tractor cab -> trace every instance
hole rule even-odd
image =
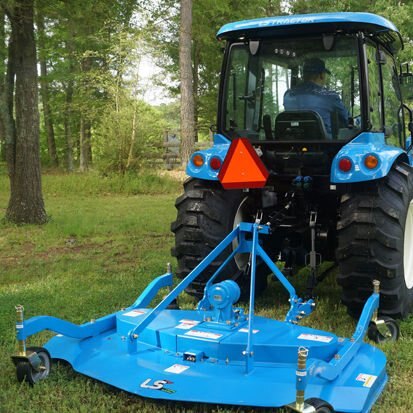
[[[366,13],[325,13],[312,15],[285,16],[252,20],[228,24],[218,32],[217,38],[227,40],[220,93],[218,116],[218,132],[230,140],[239,137],[247,137],[255,146],[259,145],[264,153],[263,159],[268,168],[278,174],[329,175],[333,158],[344,145],[364,132],[379,132],[385,139],[386,144],[402,148],[406,146],[406,135],[398,72],[393,55],[403,46],[399,33],[393,24],[381,17]]]

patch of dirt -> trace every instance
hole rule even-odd
[[[102,243],[88,243],[74,242],[70,239],[71,242],[65,241],[66,246],[58,246],[52,247],[45,251],[38,252],[34,251],[35,244],[27,243],[19,250],[21,251],[19,255],[9,255],[4,257],[0,256],[1,267],[5,267],[12,266],[17,263],[21,265],[23,260],[30,259],[36,259],[49,260],[56,256],[71,254],[83,254],[87,251],[95,249],[104,252],[110,250],[114,241],[110,240]]]

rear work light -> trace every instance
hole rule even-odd
[[[222,162],[220,158],[216,157],[212,157],[209,162],[209,164],[210,168],[216,171],[217,171],[221,168],[222,164]]]
[[[339,169],[343,172],[349,172],[352,168],[353,164],[351,160],[348,158],[342,158],[339,162]]]
[[[378,165],[379,161],[377,156],[373,155],[370,154],[365,157],[364,162],[365,166],[369,169],[375,169]]]
[[[204,164],[204,160],[203,156],[199,154],[195,154],[192,158],[191,161],[194,165],[194,166],[198,167],[202,167]]]

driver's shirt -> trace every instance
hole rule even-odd
[[[284,95],[284,109],[288,111],[291,110],[311,110],[319,113],[323,121],[329,138],[331,139],[332,135],[332,125],[331,116],[335,111],[338,115],[339,123],[341,125],[347,125],[349,116],[348,112],[337,93],[329,90],[310,81],[288,90]]]

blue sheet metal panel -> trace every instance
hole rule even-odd
[[[203,351],[206,357],[210,359],[218,359],[222,341],[232,333],[221,331],[218,332],[205,329],[200,326],[186,332],[182,332],[176,336],[177,344],[177,352],[182,353],[187,352],[192,350]],[[187,335],[192,333],[195,334],[203,334],[205,338],[200,338],[202,337]],[[229,358],[232,354],[228,354]]]
[[[332,164],[330,179],[332,183],[351,183],[375,180],[386,176],[394,163],[399,156],[404,155],[403,159],[407,161],[407,154],[400,148],[392,146],[386,144],[384,134],[382,133],[364,132],[342,148],[335,157]],[[374,169],[368,169],[364,164],[364,158],[370,154],[376,155],[379,160],[378,166]],[[348,172],[341,172],[338,165],[342,158],[348,158],[352,160],[353,164],[353,168]]]
[[[136,308],[131,310],[122,311],[116,314],[116,327],[118,334],[127,336],[132,328],[136,326],[136,320],[144,316],[148,311],[147,309]]]
[[[165,310],[156,318],[139,335],[140,342],[144,342],[149,345],[167,349],[173,352],[178,351],[177,346],[177,335],[188,330],[183,330],[181,326],[186,322],[192,321],[195,325],[202,322],[202,315],[195,311],[173,310]],[[147,309],[134,309],[140,314],[134,317],[132,312],[128,310],[122,312],[117,315],[117,330],[118,334],[129,338],[130,333],[149,310]]]
[[[329,401],[334,407],[336,411],[351,412],[368,412],[380,394],[388,380],[387,375],[385,370],[386,358],[383,352],[379,349],[364,343],[361,347],[356,357],[343,372],[334,383],[329,390]]]
[[[275,28],[280,30],[302,25],[321,25],[330,23],[349,27],[351,25],[358,25],[365,28],[372,33],[383,31],[391,31],[399,34],[399,32],[395,25],[387,19],[377,15],[369,13],[362,13],[343,12],[339,13],[325,13],[279,16],[234,22],[224,25],[217,33],[217,38],[229,38],[237,34],[241,31],[256,30],[260,30],[268,28]]]
[[[141,344],[137,354],[128,354],[122,347],[124,343],[117,334],[96,337],[82,341],[61,337],[53,338],[46,346],[53,358],[59,358],[68,361],[76,371],[126,391],[146,397],[170,400],[180,400],[196,402],[276,407],[285,405],[295,400],[295,375],[296,363],[288,364],[281,364],[275,368],[257,364],[249,375],[245,375],[244,364],[210,360],[194,363],[184,361],[173,352],[164,351]],[[329,401],[338,410],[344,412],[367,412],[363,409],[376,392],[376,388],[384,385],[387,378],[383,373],[385,364],[381,351],[364,344],[361,352],[335,382],[328,382],[311,375],[305,397],[319,397]],[[361,373],[377,377],[372,388],[364,387],[363,382],[357,379]],[[168,372],[175,364],[177,373]]]
[[[224,331],[219,324],[214,329],[212,323],[206,323],[202,321],[203,312],[195,311],[185,311],[169,310],[161,313],[140,335],[140,340],[150,345],[158,346],[171,351],[177,351],[181,353],[191,350],[203,350],[207,357],[217,358],[224,360],[228,357],[231,361],[238,360],[244,360],[242,353],[245,349],[247,342],[247,326],[245,322],[231,330]],[[263,362],[278,363],[284,362],[295,363],[297,356],[297,348],[311,343],[310,357],[328,360],[338,351],[337,338],[334,334],[308,328],[300,327],[282,322],[261,317],[255,317],[254,327],[255,351],[257,361]],[[128,338],[129,333],[138,322],[140,315],[136,317],[122,314],[130,314],[130,311],[118,314],[117,333]],[[307,339],[318,335],[320,341]],[[144,313],[144,309],[137,309],[140,313]]]
[[[218,134],[214,134],[214,143],[212,147],[205,150],[198,151],[193,154],[192,157],[199,154],[204,158],[204,165],[200,167],[193,165],[191,161],[189,161],[186,168],[186,172],[188,176],[201,179],[208,180],[218,181],[218,175],[219,171],[212,170],[209,166],[209,162],[212,157],[219,157],[223,163],[231,142],[226,138],[222,135]]]
[[[160,328],[174,325],[175,321],[167,312],[163,312],[159,318],[154,320],[153,324],[154,324],[153,328],[145,328],[140,334],[140,339],[145,342],[157,347],[166,346],[172,350],[170,351],[175,351],[175,341],[169,341],[167,342],[161,341],[161,336],[158,330]],[[135,309],[131,311],[127,310],[117,314],[117,331],[120,336],[125,336],[127,343],[131,343],[130,335],[140,320],[150,311],[146,309]],[[139,315],[133,315],[134,312]],[[162,338],[166,338],[163,335]],[[125,351],[131,351],[130,349]]]
[[[255,361],[259,362],[274,363],[296,363],[297,357],[297,349],[301,346],[311,345],[309,357],[329,360],[333,354],[338,351],[337,338],[334,334],[299,326],[262,317],[256,316],[254,320],[254,353]],[[242,353],[245,348],[247,341],[247,336],[246,327],[235,330],[233,334],[227,337],[221,342],[219,358],[224,360],[229,353],[233,354],[233,359],[243,360]],[[308,339],[313,337],[313,341]]]
[[[139,339],[136,353],[128,352],[128,338],[125,333],[136,325],[140,316],[124,316],[130,309],[117,314],[119,331],[112,330],[98,336],[80,340],[57,335],[45,345],[52,357],[68,361],[76,371],[129,392],[146,397],[212,403],[264,406],[282,406],[293,401],[295,397],[295,377],[297,350],[302,344],[310,350],[308,363],[310,374],[306,397],[320,397],[330,402],[340,412],[367,412],[366,407],[372,404],[387,380],[385,373],[386,360],[382,351],[364,343],[356,356],[334,382],[325,380],[318,376],[316,359],[330,360],[343,342],[338,342],[337,337],[330,333],[259,317],[255,318],[254,328],[260,330],[254,336],[256,356],[254,368],[250,374],[245,375],[245,362],[240,354],[246,345],[247,334],[237,329],[231,332],[202,327],[202,312],[169,310],[163,312],[149,324]],[[199,350],[211,357],[201,362],[192,363],[183,360],[183,351]],[[190,336],[185,333],[193,330],[222,335],[217,339],[212,339]],[[366,387],[361,375],[376,377],[370,388]],[[186,329],[176,328],[183,324],[192,322],[194,327]],[[308,336],[314,336],[309,341]]]

